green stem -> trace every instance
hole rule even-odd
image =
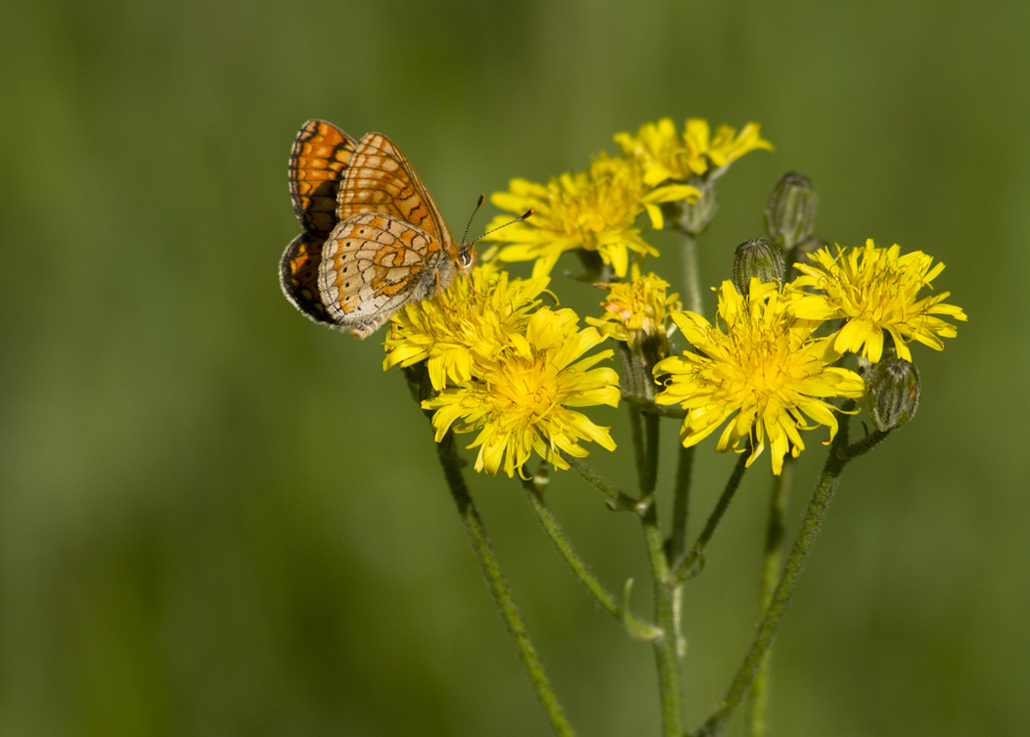
[[[436,444],[438,456],[452,496],[455,502],[472,547],[510,636],[515,643],[530,680],[549,719],[554,733],[560,737],[572,737],[574,731],[564,714],[532,643],[484,527],[461,472],[461,460],[456,451],[452,433],[448,432],[444,439]]]
[[[780,476],[775,476],[770,499],[760,592],[760,612],[764,612],[770,603],[777,583],[784,552],[787,503],[789,499],[793,480],[794,458],[787,455]],[[763,656],[751,690],[750,707],[750,737],[763,737],[766,733],[766,720],[771,672],[771,646]]]
[[[847,416],[841,423],[843,427],[829,453],[820,478],[802,521],[799,532],[786,563],[783,572],[757,629],[754,641],[741,667],[724,696],[717,705],[712,714],[697,734],[706,736],[721,734],[726,719],[736,707],[753,682],[765,654],[770,646],[823,520],[839,479],[850,458],[839,452],[847,443]]]
[[[644,436],[645,449],[643,466],[639,470],[640,495],[642,499],[653,496],[656,488],[659,446],[660,417],[654,414],[646,413],[644,417],[645,438]]]
[[[689,553],[678,562],[670,573],[670,582],[676,585],[681,584],[691,577],[693,566],[703,554],[708,543],[713,535],[738,488],[745,471],[748,452],[740,455],[737,463],[715,507],[709,517],[703,530]]]
[[[643,474],[643,470],[647,462],[647,444],[644,436],[642,414],[641,410],[632,404],[627,403],[627,408],[629,413],[632,447],[633,445],[634,458],[638,476],[638,483],[642,488],[644,484]]]
[[[695,452],[695,446],[686,447],[680,446],[674,493],[672,528],[670,540],[670,550],[669,559],[675,564],[680,561],[684,553],[685,549],[689,511],[690,492]]]
[[[658,524],[656,504],[654,494],[656,486],[659,444],[660,416],[648,413],[643,415],[644,433],[635,433],[634,441],[637,451],[641,506],[643,510],[641,521],[647,547],[654,585],[654,621],[662,635],[653,642],[656,661],[664,737],[682,737],[683,725],[683,698],[681,682],[681,664],[679,653],[677,586],[668,584],[669,564],[663,537]]]
[[[614,616],[623,622],[632,637],[648,642],[654,642],[662,633],[657,628],[633,615],[627,611],[628,602],[618,603],[613,595],[609,593],[591,573],[586,565],[578,555],[565,535],[555,517],[547,507],[531,478],[523,481],[523,486],[535,514],[557,550],[577,577],[600,604]]]
[[[672,531],[667,543],[667,558],[673,568],[684,558],[689,510],[690,491],[695,453],[695,445],[688,448],[681,445],[678,448],[678,463],[675,482],[673,505]],[[686,650],[686,642],[682,636],[681,622],[682,602],[684,587],[678,584],[673,590],[675,616],[674,621],[674,629],[677,639],[677,650],[681,663],[681,675],[683,675],[683,660]]]
[[[683,260],[684,278],[684,304],[687,309],[699,315],[703,314],[702,307],[700,279],[697,256],[696,237],[684,232],[681,251]]]
[[[663,634],[653,645],[656,659],[663,724],[663,736],[668,737],[682,737],[683,723],[682,696],[678,637],[676,630],[677,619],[676,592],[677,587],[668,583],[669,573],[663,538],[657,522],[655,499],[650,496],[647,508],[641,519],[654,581],[654,622]]]
[[[640,515],[644,512],[640,501],[624,493],[606,479],[582,462],[560,450],[559,452],[562,458],[586,480],[602,492],[608,499],[608,506],[615,511],[633,511]]]

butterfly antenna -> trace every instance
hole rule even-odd
[[[481,208],[485,201],[485,194],[481,194],[477,204],[467,223],[466,228],[462,238],[462,242],[467,244],[467,237],[473,220],[479,209]]]
[[[532,207],[520,216],[498,226],[490,230],[476,238],[475,241],[478,241],[487,236],[497,231],[528,218],[534,214],[535,211]]]
[[[469,219],[466,229],[462,239],[464,243],[463,250],[467,249],[471,251],[471,247],[480,240],[488,235],[508,226],[526,219],[534,213],[534,209],[530,209],[522,215],[507,222],[484,233],[471,241],[466,241],[467,235],[474,217],[485,201],[485,194],[481,194],[476,207]],[[482,296],[475,287],[472,282],[469,271],[465,269],[464,274],[472,291]]]

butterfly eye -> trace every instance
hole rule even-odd
[[[473,265],[475,261],[476,255],[475,249],[471,247],[460,250],[459,257],[459,264],[462,270],[469,270]]]

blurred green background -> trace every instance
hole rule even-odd
[[[0,735],[537,735],[549,730],[481,580],[436,463],[429,431],[397,372],[381,372],[381,333],[364,343],[310,324],[279,294],[277,259],[298,228],[287,193],[286,160],[297,128],[310,117],[327,117],[355,136],[380,129],[402,144],[458,233],[480,192],[503,190],[512,176],[543,180],[613,148],[611,135],[663,116],[741,125],[756,120],[778,150],[749,154],[721,182],[722,210],[701,245],[706,285],[724,278],[734,245],[761,233],[765,194],[787,169],[808,173],[821,193],[818,233],[844,244],[879,243],[928,252],[949,266],[935,283],[971,316],[941,354],[915,346],[924,386],[919,418],[848,469],[778,640],[771,718],[774,735],[1022,735],[1030,718],[1027,431],[1029,303],[1025,287],[1030,239],[1030,5],[1024,2],[610,2],[168,2],[8,0],[0,12],[0,230],[6,265],[0,272]],[[628,640],[567,574],[510,480],[475,477],[472,486],[523,610],[571,718],[583,735],[657,734],[657,698],[650,650]],[[754,468],[686,596],[690,725],[697,724],[734,672],[753,629],[768,467],[765,456]],[[553,480],[549,501],[602,580],[615,589],[635,575],[637,610],[649,613],[642,539],[630,521],[605,511],[597,494],[567,473]],[[600,410],[622,449],[590,459],[618,483],[632,487],[625,411]],[[705,515],[733,462],[702,445],[696,514]],[[599,296],[561,278],[554,287],[578,305],[595,305]],[[680,272],[670,241],[658,241],[668,254],[654,264],[675,280]],[[799,473],[810,479],[822,451],[814,434]],[[808,492],[802,483],[790,514],[795,527]]]

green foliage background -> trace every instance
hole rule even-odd
[[[844,244],[878,243],[925,251],[949,265],[937,282],[971,317],[942,354],[915,347],[924,387],[918,419],[848,470],[778,641],[771,717],[775,735],[1018,735],[1027,723],[1030,473],[1027,457],[1028,261],[1030,234],[1030,5],[1023,2],[687,2],[680,0],[561,2],[214,2],[9,0],[0,11],[0,234],[5,264],[0,277],[0,735],[536,735],[548,729],[477,571],[436,464],[429,431],[397,372],[382,373],[378,338],[362,342],[310,325],[281,297],[275,276],[280,252],[298,230],[287,195],[286,157],[301,122],[323,116],[355,135],[380,129],[401,143],[459,233],[479,193],[503,189],[514,175],[541,181],[614,147],[610,136],[666,115],[740,125],[756,120],[778,150],[747,155],[721,183],[722,210],[701,244],[707,286],[725,278],[734,245],[761,232],[765,194],[787,169],[808,173],[821,193],[818,233]],[[656,734],[657,700],[650,650],[627,640],[567,574],[509,481],[476,477],[472,486],[540,650],[582,735]],[[734,672],[752,631],[768,470],[764,457],[747,481],[686,597],[690,723],[695,726]],[[567,473],[553,480],[549,501],[610,588],[636,575],[636,608],[649,612],[642,541],[632,522],[605,511],[598,495]],[[632,480],[624,411],[598,412],[621,449],[590,460],[626,487]],[[734,460],[702,446],[697,515],[705,515]],[[555,287],[589,309],[599,297],[562,279]],[[814,472],[823,450],[813,435],[800,474]],[[679,279],[672,242],[655,266]],[[790,519],[796,523],[807,492],[800,487]]]

